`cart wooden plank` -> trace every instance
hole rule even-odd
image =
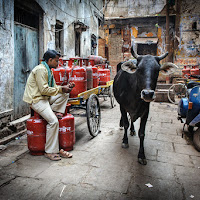
[[[83,100],[83,101],[88,99],[89,98],[91,94],[96,94],[96,95],[101,93],[102,89],[110,87],[113,83],[113,80],[106,82],[106,85],[102,85],[97,87],[83,92],[78,94],[78,95],[77,99],[73,99],[71,100],[69,99],[68,103],[72,105],[79,105],[81,104],[81,100]]]

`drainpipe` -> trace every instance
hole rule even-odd
[[[169,0],[166,0],[166,50],[167,50],[169,54],[166,58],[166,61],[169,62],[170,60],[171,54],[170,47],[170,43],[169,28]],[[170,77],[168,76],[166,76],[166,83],[169,84],[170,80],[169,81]]]

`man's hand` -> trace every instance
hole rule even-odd
[[[75,88],[75,83],[73,82],[71,82],[65,86],[62,86],[62,89],[63,93],[70,93],[73,88],[74,86]]]
[[[71,88],[75,87],[75,83],[73,82],[71,82],[68,84],[70,88]]]

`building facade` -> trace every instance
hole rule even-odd
[[[24,90],[27,78],[34,66],[38,65],[45,51],[49,49],[55,49],[68,58],[76,56],[86,57],[94,53],[98,54],[98,41],[99,33],[98,28],[103,19],[103,0],[37,0],[0,0],[0,71],[0,89],[1,93],[0,98],[0,127],[2,128],[7,122],[21,117],[29,113],[29,107],[22,100]],[[93,44],[97,45],[96,50]]]
[[[105,1],[104,11],[105,17],[104,27],[102,25],[100,32],[102,31],[104,35],[99,41],[99,54],[108,58],[115,72],[116,66],[119,62],[132,58],[130,51],[132,44],[134,49],[138,54],[145,55],[145,54],[160,55],[164,53],[168,50],[170,55],[163,62],[167,60],[176,63],[179,67],[175,75],[176,76],[181,76],[181,71],[184,65],[199,65],[199,47],[200,43],[199,39],[200,11],[199,1],[173,0],[169,0],[168,8],[166,4],[166,0],[146,0],[142,1],[122,0],[115,0],[111,1]],[[168,43],[165,38],[169,37]],[[168,30],[166,25],[168,19]],[[165,77],[159,76],[161,80]]]

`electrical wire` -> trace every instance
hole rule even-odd
[[[55,4],[52,0],[50,0],[51,3],[63,12],[69,16],[70,16],[76,19],[85,19],[90,18],[95,16],[92,14],[91,16],[83,18],[76,17],[68,13]],[[60,29],[55,29],[55,32],[59,32],[64,30],[68,28],[68,27]],[[91,5],[90,5],[85,2],[83,3],[87,4],[90,8],[91,12],[93,13],[92,10]],[[92,3],[94,7],[96,7],[97,10],[98,8]],[[98,11],[100,12],[104,9],[102,8],[102,9]],[[91,3],[90,0],[89,2]],[[47,30],[50,31],[52,30]],[[101,14],[103,14],[102,12]]]
[[[68,13],[55,4],[52,0],[50,0],[51,3],[63,12],[68,15],[74,18],[79,19],[85,19],[90,18],[94,15],[88,16],[90,17],[79,18],[81,17],[76,17]],[[100,10],[99,9],[100,13],[103,9],[103,8]],[[91,7],[90,5],[84,2],[86,4]],[[91,3],[91,2],[90,1],[90,3]],[[96,7],[96,6],[95,5],[95,7]]]

